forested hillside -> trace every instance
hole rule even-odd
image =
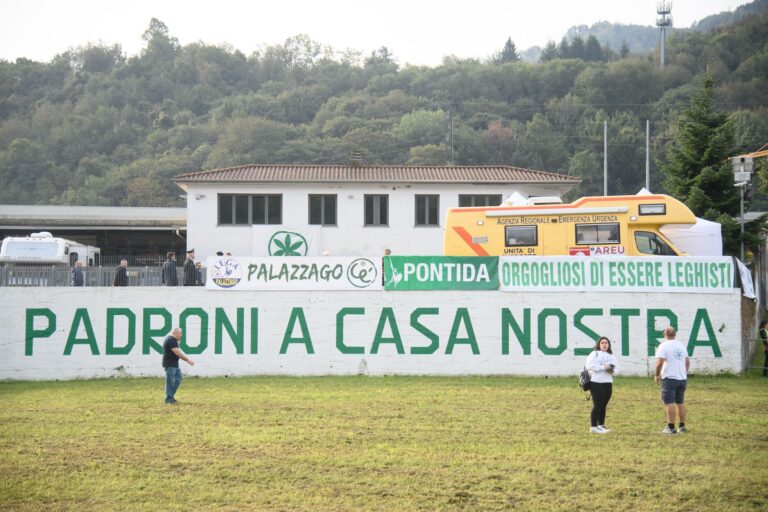
[[[337,53],[302,35],[249,56],[232,49],[199,43],[180,47],[170,28],[154,19],[144,35],[145,46],[141,54],[127,59],[119,46],[92,45],[59,54],[50,62],[0,62],[0,204],[182,205],[171,177],[178,173],[248,163],[348,164],[353,153],[367,164],[504,164],[576,175],[584,180],[579,194],[602,193],[603,121],[608,120],[610,193],[635,193],[645,182],[645,120],[650,119],[652,139],[652,190],[661,192],[663,180],[657,163],[665,160],[681,112],[687,108],[698,78],[708,70],[715,83],[715,106],[730,115],[736,134],[734,151],[755,149],[768,141],[768,11],[707,33],[687,33],[670,38],[665,71],[652,55],[622,57],[598,46],[593,59],[570,48],[541,63],[520,62],[515,55],[483,61],[448,58],[438,67],[401,67],[385,47],[368,56]]]
[[[569,41],[579,38],[585,40],[592,35],[603,45],[619,52],[624,45],[630,53],[651,53],[656,51],[660,36],[659,30],[654,23],[653,11],[651,9],[647,25],[629,25],[600,21],[590,26],[584,25],[575,26],[569,29],[564,37]],[[690,31],[708,32],[714,29],[734,24],[746,18],[758,15],[768,7],[768,0],[756,0],[738,7],[733,11],[710,15],[694,23],[689,27],[676,26],[674,22],[667,33],[672,36],[681,36]],[[672,14],[674,20],[674,8]]]

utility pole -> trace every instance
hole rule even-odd
[[[649,149],[650,129],[649,120],[646,120],[646,182],[645,186],[646,190],[650,191],[649,179],[650,173],[650,153]]]
[[[608,155],[607,132],[607,119],[604,123],[604,196],[608,196]]]
[[[657,19],[656,24],[660,29],[661,34],[660,49],[660,66],[663,71],[665,64],[666,29],[672,26],[672,19],[671,15],[672,5],[671,1],[661,0],[657,5],[657,13],[659,17]]]
[[[450,119],[450,163],[452,167],[454,164],[454,132],[453,117],[451,114]]]
[[[445,114],[446,127],[445,150],[445,158],[452,166],[454,163],[454,155],[453,126],[453,117],[450,110],[447,110]]]
[[[753,158],[748,155],[743,155],[732,158],[732,164],[735,186],[740,187],[740,260],[744,262],[744,204],[746,189],[750,184],[752,173],[754,169]]]
[[[743,183],[740,187],[740,259],[743,263],[744,259],[744,203],[745,189],[748,183]]]

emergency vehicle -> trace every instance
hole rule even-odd
[[[675,198],[660,193],[629,196],[585,197],[565,205],[556,198],[531,198],[524,204],[504,204],[493,207],[461,207],[449,209],[446,217],[444,240],[444,254],[448,256],[503,256],[622,255],[631,256],[654,255],[670,256],[691,255],[722,255],[722,241],[719,224],[696,218],[689,208]]]

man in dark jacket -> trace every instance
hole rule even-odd
[[[84,286],[84,278],[82,270],[82,262],[79,260],[75,262],[75,266],[71,271],[72,276],[71,283],[72,286],[80,287]]]
[[[113,284],[113,286],[128,286],[128,282],[127,269],[128,263],[126,259],[122,259],[119,266],[117,267]]]
[[[178,286],[178,282],[176,262],[176,256],[174,252],[167,252],[167,259],[164,263],[162,267],[162,284],[166,286]]]
[[[187,258],[184,263],[183,267],[184,271],[184,277],[183,286],[196,286],[197,282],[197,276],[195,264],[194,260],[195,256],[194,248],[187,251]]]

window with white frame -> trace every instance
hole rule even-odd
[[[505,226],[505,247],[530,246],[538,246],[537,225],[524,225],[522,226]]]
[[[619,223],[607,223],[605,224],[578,224],[575,226],[576,240],[576,245],[585,244],[616,244],[620,243],[619,230]]]

